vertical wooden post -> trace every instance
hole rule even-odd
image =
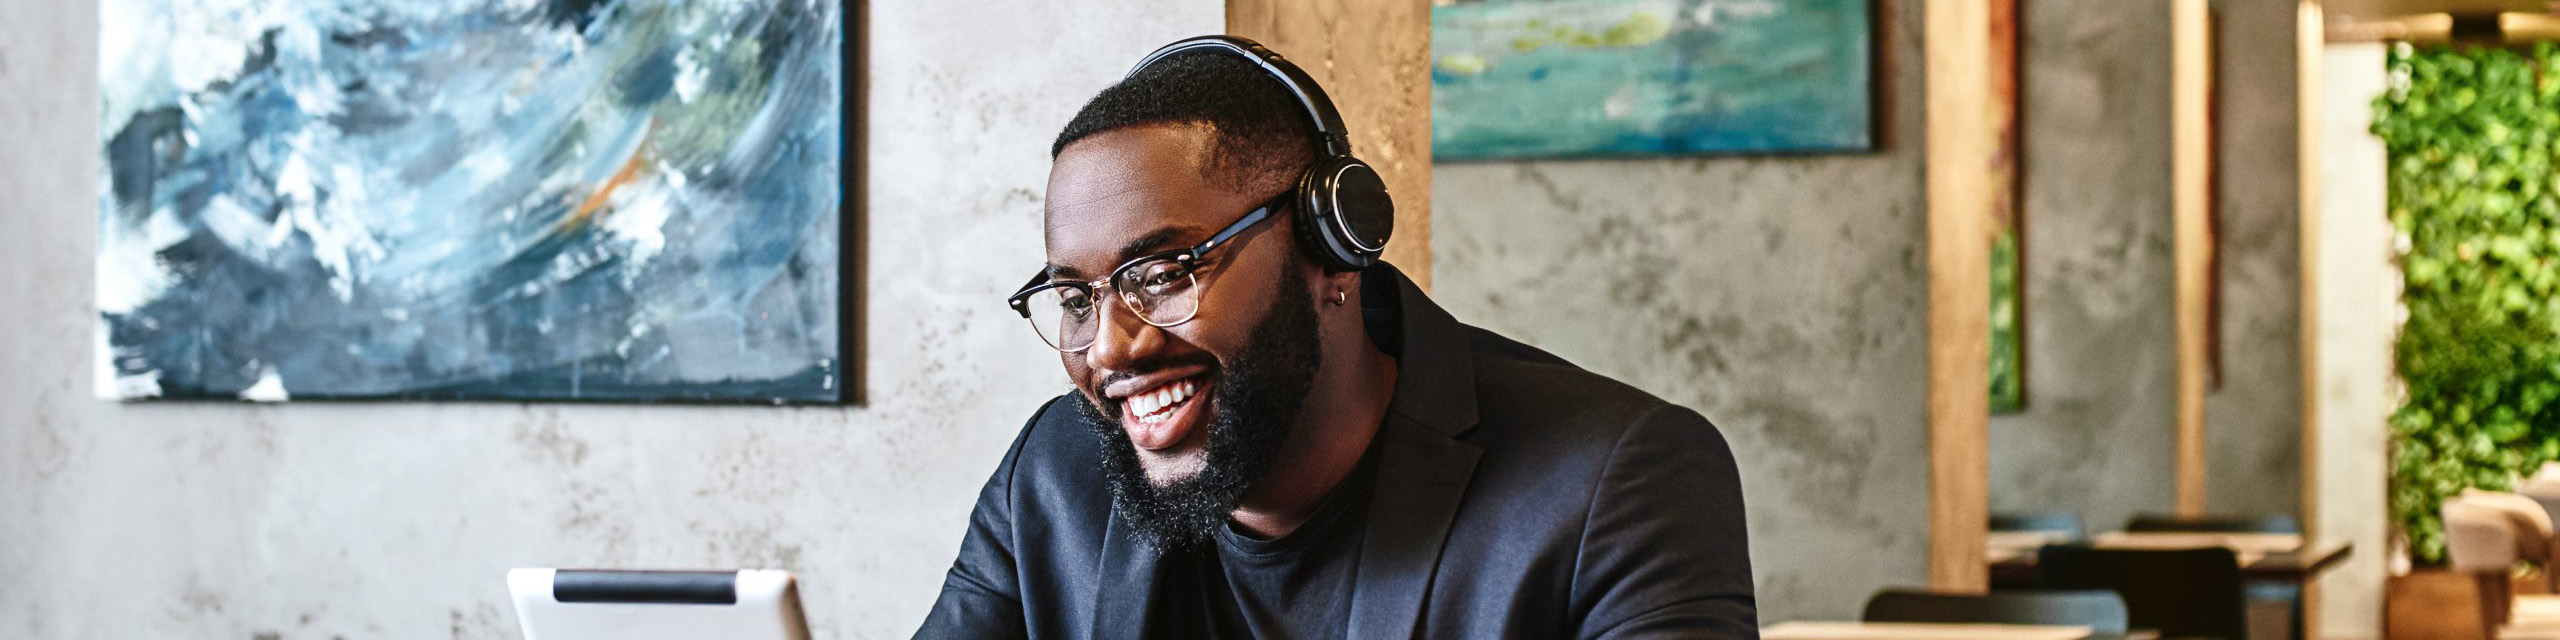
[[[2212,164],[2210,138],[2210,90],[2212,79],[2208,0],[2169,0],[2172,32],[2172,166],[2176,340],[2176,463],[2175,486],[2176,511],[2182,515],[2199,515],[2206,509],[2205,401],[2208,360],[2209,289],[2211,281],[2210,197]]]
[[[1385,256],[1428,291],[1431,281],[1430,4],[1425,0],[1226,0],[1228,33],[1253,39],[1288,57],[1323,85],[1345,120],[1358,156],[1378,169],[1393,195],[1397,211],[1395,231]]]
[[[2322,182],[2320,147],[2322,120],[2325,32],[2321,0],[2298,0],[2296,21],[2297,89],[2297,206],[2299,245],[2299,334],[2301,390],[2300,457],[2300,516],[2306,540],[2323,540],[2326,533],[2320,519],[2322,434],[2320,382],[2322,340],[2321,336],[2319,282],[2321,254],[2319,238],[2323,235],[2320,201]],[[2320,580],[2311,580],[2303,586],[2300,618],[2303,638],[2321,638],[2322,617]]]
[[[1985,0],[1931,0],[1925,4],[1926,106],[1929,286],[1928,339],[1930,456],[1930,585],[1936,589],[1979,592],[1988,588],[1985,541],[1988,516],[1988,468],[1989,253],[1994,231],[1990,217],[1994,197],[1990,163],[1994,160],[1998,132],[1990,126],[1989,7]]]

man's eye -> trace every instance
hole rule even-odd
[[[1090,299],[1082,296],[1068,296],[1060,302],[1061,308],[1072,315],[1082,317],[1090,314],[1092,307]]]
[[[1160,291],[1182,285],[1187,278],[1189,270],[1177,266],[1173,266],[1153,271],[1142,281],[1142,285],[1152,291]]]

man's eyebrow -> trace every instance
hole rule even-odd
[[[1155,230],[1125,243],[1118,251],[1114,260],[1114,267],[1141,256],[1161,251],[1175,244],[1180,237],[1199,234],[1195,229],[1169,227]],[[1082,272],[1070,266],[1052,263],[1045,266],[1043,272],[1053,279],[1082,280],[1086,279]]]
[[[1177,237],[1191,233],[1188,229],[1177,228],[1162,228],[1136,238],[1123,245],[1118,254],[1117,261],[1124,263],[1129,260],[1162,250],[1174,244]]]

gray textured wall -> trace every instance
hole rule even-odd
[[[1067,387],[1053,358],[999,301],[1039,259],[1037,218],[1049,139],[1078,104],[1155,44],[1223,27],[1220,3],[870,2],[869,57],[869,317],[861,327],[870,405],[858,410],[478,404],[113,404],[92,400],[92,257],[97,179],[96,9],[89,0],[0,1],[0,328],[0,638],[517,638],[501,578],[508,566],[783,566],[801,571],[815,629],[825,638],[904,638],[934,596],[976,490],[1036,402]]]
[[[1724,429],[1742,460],[1765,619],[1848,618],[1876,587],[1926,582],[1925,263],[1920,1],[1879,0],[1883,150],[1864,155],[1448,164],[1435,168],[1435,253],[1441,298],[1459,314],[1701,410]],[[2163,4],[2025,0],[2023,28],[2029,410],[1993,420],[1993,508],[2080,510],[2098,530],[2118,527],[2131,512],[2172,507],[2174,370],[2169,191],[2168,19]],[[2273,0],[2231,2],[2223,77],[2226,384],[2210,398],[2212,507],[2293,512],[2298,492],[2291,38],[2291,4]]]
[[[1742,471],[1763,619],[1853,618],[1866,595],[1881,585],[1923,583],[1926,551],[1925,257],[1919,1],[1880,1],[1882,153],[1855,155],[1445,164],[1435,167],[1435,265],[1439,298],[1456,314],[1699,410],[1718,424],[1734,447]]]
[[[2223,100],[2218,113],[2221,137],[2220,234],[2222,245],[2224,379],[2208,399],[2210,508],[2230,512],[2296,512],[2301,502],[2301,373],[2298,83],[2294,34],[2296,3],[2283,0],[2238,0],[2225,3],[2221,56],[2216,71]]]

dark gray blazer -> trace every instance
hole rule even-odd
[[[1395,269],[1381,265],[1365,274],[1364,304],[1400,305],[1400,335],[1378,335],[1399,357],[1399,376],[1375,455],[1379,455],[1348,627],[1353,638],[1757,638],[1756,617],[1740,487],[1732,454],[1716,428],[1698,414],[1504,337],[1456,322]],[[982,491],[957,559],[918,639],[1139,638],[1160,595],[1156,557],[1113,521],[1108,491],[1097,475],[1098,446],[1076,411],[1053,400],[1033,416]]]

